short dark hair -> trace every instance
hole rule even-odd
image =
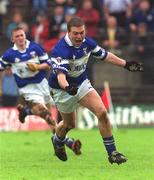
[[[13,29],[12,28],[11,35],[12,37],[13,33],[19,30],[23,30],[23,28],[18,26],[19,27],[17,27]]]
[[[67,24],[67,30],[70,31],[71,29],[71,27],[79,27],[85,25],[84,21],[79,17],[75,17],[71,18],[71,19]]]

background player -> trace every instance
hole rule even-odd
[[[47,78],[46,80],[47,73],[46,69],[50,68],[47,63],[48,57],[47,53],[43,50],[41,46],[33,42],[27,41],[25,33],[22,28],[17,28],[12,31],[11,37],[11,41],[14,43],[13,47],[9,48],[2,56],[0,61],[0,65],[1,69],[6,68],[4,67],[10,66],[19,89],[19,94],[23,104],[25,104],[28,106],[18,105],[19,114],[19,118],[22,123],[24,122],[27,115],[35,115],[39,116],[45,120],[53,132],[56,126],[56,121],[51,118],[50,108],[52,100],[50,94],[48,83]],[[70,138],[66,138],[65,144],[74,151],[77,155],[81,153],[80,148],[81,148],[81,144],[79,140],[74,140]],[[63,122],[61,120],[61,125]]]

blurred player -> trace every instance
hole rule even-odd
[[[12,31],[11,40],[14,44],[14,46],[8,49],[2,56],[0,62],[0,69],[4,69],[5,67],[10,66],[19,89],[19,94],[23,104],[26,104],[26,106],[18,105],[19,115],[19,119],[23,124],[27,115],[35,115],[39,116],[45,120],[54,133],[56,126],[56,121],[51,118],[50,108],[52,101],[49,89],[48,82],[46,78],[47,74],[46,70],[50,68],[47,63],[48,57],[47,53],[43,50],[41,46],[33,42],[28,41],[24,32],[23,29],[18,27]],[[71,149],[72,149],[75,154],[81,154],[80,147],[81,149],[81,144],[79,140],[74,140],[67,137],[65,144]],[[59,124],[63,124],[62,120]]]
[[[125,68],[130,71],[142,71],[143,69],[142,65],[138,63],[133,61],[129,62],[124,60],[105,50],[99,46],[90,38],[85,36],[85,25],[82,19],[75,17],[68,22],[67,27],[68,31],[66,35],[61,39],[52,51],[51,60],[53,71],[50,76],[49,80],[49,84],[52,88],[53,98],[56,105],[63,119],[64,123],[57,125],[56,132],[52,139],[53,144],[55,151],[56,156],[61,160],[66,161],[67,159],[67,155],[65,151],[65,146],[64,144],[67,132],[75,127],[75,110],[79,104],[87,108],[91,111],[97,116],[98,120],[98,125],[101,136],[108,154],[108,159],[110,163],[115,163],[120,164],[126,162],[127,158],[121,153],[117,151],[113,135],[112,136],[111,125],[106,110],[102,101],[100,97],[96,91],[92,86],[87,76],[87,63],[90,55],[94,56],[100,60],[105,61],[118,66]]]

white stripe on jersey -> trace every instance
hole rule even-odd
[[[43,56],[39,56],[39,60],[42,61],[49,59],[48,58],[48,54],[45,53]]]
[[[92,51],[92,53],[96,53],[97,52],[101,49],[103,49],[101,47],[97,45]]]
[[[101,47],[97,45],[95,49],[93,51],[92,49],[93,57],[95,57],[97,59],[103,59],[106,53],[105,49],[104,49]],[[99,50],[101,54],[100,55],[96,54],[99,53]]]
[[[68,71],[65,67],[59,66],[55,64],[52,65],[52,66],[55,72],[58,70],[61,71],[59,70],[64,70],[62,71],[68,72]]]
[[[10,63],[8,63],[2,59],[4,57],[1,58],[0,56],[0,63],[1,61],[4,65],[8,65]]]
[[[69,64],[69,61],[65,59],[62,59],[58,60],[58,58],[52,58],[54,57],[51,58],[52,62],[53,62],[59,66],[61,65],[68,64]]]
[[[0,70],[4,70],[4,68],[0,62]]]

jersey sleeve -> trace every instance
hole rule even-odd
[[[48,55],[45,51],[40,45],[36,44],[34,45],[36,45],[36,49],[40,63],[47,63],[48,59],[49,59]]]
[[[54,72],[57,73],[55,72],[60,71],[64,73],[65,74],[67,74],[69,66],[69,64],[68,60],[64,59],[60,58],[62,57],[56,57],[58,58],[51,57],[51,61],[50,62],[52,66]]]
[[[107,51],[101,47],[97,45],[94,49],[93,49],[91,54],[96,58],[102,60],[104,60],[105,59],[107,55]]]
[[[1,71],[5,69],[4,64],[1,57],[0,58],[0,71]]]
[[[3,70],[7,67],[12,65],[9,63],[9,57],[7,53],[4,53],[0,58],[0,70]]]
[[[57,71],[60,71],[64,73],[65,74],[67,74],[69,70],[69,65],[68,50],[67,48],[63,47],[63,44],[57,44],[51,53],[51,59],[48,61],[50,61],[50,65],[52,68],[54,73],[57,73]]]
[[[107,55],[107,51],[98,45],[93,39],[89,38],[87,38],[87,41],[89,45],[91,48],[91,55],[98,59],[103,60],[105,59]]]

